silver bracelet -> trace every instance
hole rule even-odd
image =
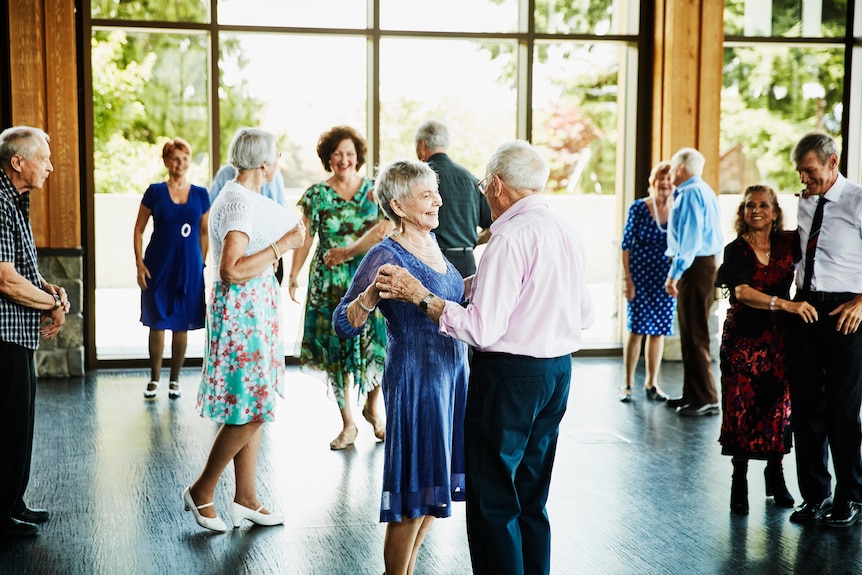
[[[778,298],[778,296],[772,296],[772,297],[769,303],[769,310],[771,311],[775,311],[775,305]]]
[[[371,308],[366,308],[361,301],[361,297],[362,293],[354,300],[362,310],[368,314],[370,314],[374,312],[376,306]]]

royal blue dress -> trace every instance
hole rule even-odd
[[[386,320],[387,336],[387,351],[382,383],[387,418],[380,522],[388,522],[428,515],[440,518],[451,516],[451,501],[464,501],[465,479],[463,425],[468,376],[467,347],[465,343],[440,334],[437,325],[425,316],[416,305],[392,300],[381,300],[379,308]],[[333,313],[333,324],[340,337],[354,337],[362,328],[353,328],[347,320],[346,307],[375,279],[379,266],[389,263],[404,267],[430,291],[441,298],[461,303],[463,299],[463,279],[455,267],[447,261],[447,274],[441,274],[424,264],[391,238],[386,238],[367,253],[360,265],[350,287]]]
[[[204,328],[206,308],[203,270],[204,264],[199,235],[201,217],[209,211],[210,203],[207,190],[199,186],[191,185],[188,200],[185,204],[175,204],[171,198],[166,182],[149,185],[141,203],[152,211],[153,232],[144,255],[144,263],[152,276],[147,282],[148,288],[141,291],[141,321],[144,325],[157,330],[184,331]]]
[[[628,330],[633,333],[648,335],[671,335],[673,331],[673,318],[676,307],[676,299],[668,295],[665,290],[665,284],[670,266],[669,258],[665,254],[667,247],[667,228],[659,225],[653,217],[644,199],[638,199],[630,207],[622,241],[621,249],[629,252],[629,271],[635,286],[635,298],[627,303]]]

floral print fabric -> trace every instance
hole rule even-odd
[[[207,334],[208,350],[204,357],[203,376],[198,392],[196,409],[200,415],[225,424],[239,425],[251,422],[273,421],[277,394],[283,397],[284,353],[279,334],[280,312],[279,291],[272,270],[268,269],[261,276],[240,284],[230,284],[220,281],[215,283],[207,316]]]

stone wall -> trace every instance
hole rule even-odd
[[[37,377],[60,377],[83,376],[85,372],[84,329],[82,306],[84,300],[83,283],[83,255],[49,255],[40,253],[38,260],[40,273],[47,282],[58,285],[66,289],[71,306],[64,325],[58,336],[53,339],[41,339],[39,348],[35,354],[35,364]]]

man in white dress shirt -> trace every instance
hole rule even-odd
[[[814,132],[803,137],[794,148],[791,157],[804,188],[799,201],[798,226],[802,259],[796,273],[796,299],[808,301],[818,310],[818,321],[808,324],[794,318],[788,342],[788,357],[798,482],[804,502],[791,516],[790,520],[797,523],[818,522],[828,527],[843,528],[857,523],[862,516],[862,427],[859,422],[862,402],[862,334],[859,330],[862,313],[862,187],[849,181],[838,171],[838,149],[834,140],[826,134]],[[833,501],[828,461],[831,447],[836,483]]]

